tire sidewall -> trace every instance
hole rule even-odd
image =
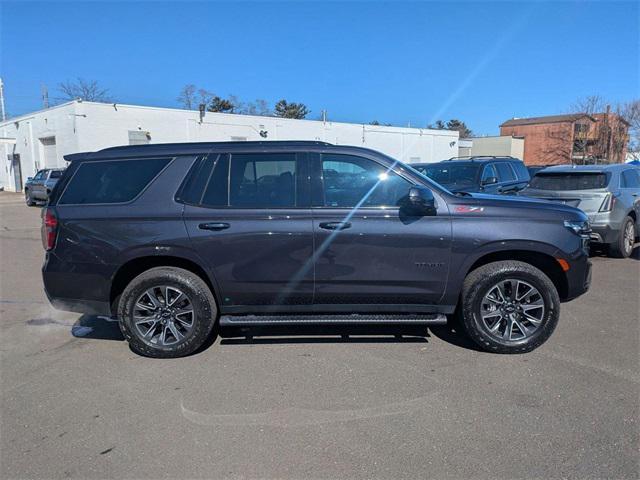
[[[187,275],[169,270],[153,269],[137,277],[126,287],[120,299],[118,307],[118,314],[119,324],[123,334],[135,351],[147,356],[158,357],[175,357],[187,355],[198,349],[207,339],[211,333],[217,316],[217,308],[210,292],[191,277],[194,275]],[[151,344],[141,339],[133,321],[133,311],[135,303],[147,289],[158,286],[166,286],[178,288],[188,296],[194,310],[194,325],[186,340],[174,345],[164,346]]]
[[[483,275],[471,288],[464,300],[463,319],[466,329],[472,337],[482,348],[503,353],[522,353],[530,351],[536,348],[547,340],[556,327],[559,315],[559,298],[553,283],[541,272],[537,275],[522,269],[504,268]],[[508,341],[497,338],[492,335],[484,324],[480,315],[480,306],[484,296],[493,286],[507,279],[513,279],[527,282],[537,289],[544,301],[545,311],[541,324],[532,336],[519,340]]]
[[[629,224],[631,224],[633,229],[633,240],[635,240],[635,226],[631,217],[627,216],[622,224],[622,226],[619,237],[619,249],[622,257],[626,258],[630,257],[633,251],[633,245],[631,249],[628,253],[626,249],[625,234]]]

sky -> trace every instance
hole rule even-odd
[[[460,118],[478,135],[499,134],[499,124],[510,118],[565,113],[577,98],[597,94],[614,104],[640,97],[640,2],[397,2],[313,2],[151,2],[16,2],[0,0],[0,74],[4,82],[7,111],[13,116],[42,109],[41,85],[46,85],[51,98],[58,97],[57,84],[79,77],[99,82],[117,102],[155,106],[180,107],[177,97],[184,84],[194,84],[223,96],[232,94],[245,101],[261,98],[273,103],[280,99],[307,104],[311,112],[307,118],[316,119],[326,109],[329,120],[364,123],[375,120],[394,125],[424,127],[438,119]]]

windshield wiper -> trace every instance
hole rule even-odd
[[[462,197],[468,196],[472,196],[472,194],[468,192],[462,191],[457,191],[453,193],[458,196],[464,196]]]

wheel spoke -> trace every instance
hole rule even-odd
[[[149,340],[150,340],[153,338],[156,327],[159,324],[157,323],[159,322],[155,321],[153,323],[145,333],[144,332],[143,338]]]
[[[152,289],[148,289],[143,296],[147,296],[155,308],[158,308],[162,306],[160,301],[159,301],[153,288]]]
[[[136,306],[137,309],[141,310],[150,311],[154,311],[155,309],[155,307],[143,304],[138,301],[135,306]]]
[[[180,340],[185,337],[179,332],[174,323],[175,322],[169,322],[168,325],[169,329],[176,340],[176,341],[180,341]]]
[[[541,318],[539,319],[534,317],[527,313],[523,313],[524,318],[537,327],[538,326],[539,326],[542,320]]]
[[[172,300],[168,303],[168,306],[172,306],[178,304],[187,297],[183,293],[179,291],[178,290],[178,295]]]
[[[506,326],[505,330],[502,335],[502,338],[506,340],[511,340],[511,334],[513,326],[513,321],[511,317],[512,316],[508,316],[506,320]]]

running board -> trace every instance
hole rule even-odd
[[[403,325],[414,324],[425,325],[445,325],[448,318],[443,314],[355,314],[339,315],[333,314],[319,315],[299,314],[297,315],[224,315],[220,317],[219,323],[221,327],[240,326],[283,325],[355,325],[362,324]]]

